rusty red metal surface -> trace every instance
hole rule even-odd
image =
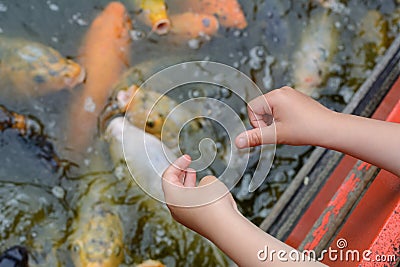
[[[338,250],[337,244],[344,240],[348,244],[341,250],[345,253],[349,251],[358,251],[359,255],[359,261],[349,259],[340,261],[333,261],[325,257],[323,262],[332,267],[369,266],[394,266],[393,261],[387,261],[377,262],[379,256],[391,258],[399,256],[400,248],[400,222],[399,218],[400,206],[400,179],[394,175],[385,171],[381,171],[378,175],[356,207],[350,215],[342,229],[338,232],[335,238],[330,245],[331,248]],[[367,259],[363,259],[363,253],[367,253]]]

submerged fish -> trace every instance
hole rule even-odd
[[[28,143],[32,145],[37,149],[36,153],[38,157],[46,161],[46,163],[50,165],[54,171],[61,171],[63,174],[71,167],[72,163],[62,159],[58,156],[52,143],[50,142],[45,134],[43,124],[36,118],[32,116],[22,114],[9,110],[4,106],[0,105],[0,133],[7,130],[12,129],[16,130],[19,135]]]
[[[163,192],[161,186],[161,177],[163,173],[176,158],[177,158],[175,154],[157,138],[132,125],[128,120],[124,120],[121,116],[112,120],[109,124],[106,131],[106,138],[110,145],[110,151],[114,162],[117,162],[125,156],[128,166],[133,175],[135,180],[142,188],[142,189],[158,199],[163,199]]]
[[[101,203],[93,203],[86,199],[82,200],[89,203],[81,203],[82,207],[78,210],[78,217],[75,222],[74,229],[75,230],[70,238],[70,247],[72,251],[72,258],[76,267],[114,267],[119,266],[122,262],[124,257],[123,248],[123,227],[119,215],[112,211],[112,209],[106,205]],[[97,187],[95,190],[102,188],[98,181],[93,181],[91,188]],[[93,195],[100,192],[93,192],[93,188],[89,193],[95,198],[99,196]],[[102,179],[101,177],[96,179]]]
[[[151,193],[151,197],[137,189],[142,196],[139,201],[140,203],[140,210],[145,211],[139,218],[140,226],[131,238],[138,255],[143,253],[149,251],[152,258],[165,259],[165,265],[170,266],[190,265],[193,266],[228,266],[226,257],[211,243],[173,220],[165,206],[150,197],[163,199],[163,192],[161,186],[161,175],[170,164],[170,160],[174,160],[176,158],[172,151],[165,147],[157,138],[144,132],[120,117],[113,119],[107,127],[106,138],[108,142],[112,160],[118,166],[122,167],[124,175],[129,175],[126,166],[128,166],[136,181],[145,192]],[[160,263],[153,261],[148,261],[139,266],[144,266],[164,267]],[[186,257],[187,252],[194,254],[190,259]],[[158,250],[153,250],[156,243]],[[122,134],[124,134],[124,140],[122,140]],[[174,251],[180,251],[180,253],[174,253]]]
[[[219,23],[224,27],[230,27],[234,28],[243,29],[247,27],[247,22],[245,16],[241,7],[237,0],[193,0],[189,1],[185,1],[185,4],[188,9],[194,12],[211,15],[215,15],[218,19]]]
[[[147,23],[151,25],[152,31],[158,34],[162,35],[168,33],[170,29],[171,23],[167,13],[166,5],[164,0],[135,0],[136,3],[138,3]]]
[[[0,255],[0,267],[28,267],[28,252],[26,248],[21,246],[14,246],[8,249]]]
[[[358,26],[355,32],[357,36],[352,43],[352,49],[351,60],[354,66],[350,69],[349,78],[363,80],[367,78],[369,74],[368,70],[372,70],[376,64],[376,60],[379,59],[379,56],[383,55],[390,43],[388,36],[388,30],[389,26],[388,23],[380,12],[375,10],[369,10],[359,21]]]
[[[102,113],[100,121],[101,129],[104,130],[108,120],[114,116],[125,114],[130,123],[143,130],[163,140],[169,148],[177,148],[179,143],[177,135],[185,123],[196,116],[193,112],[184,108],[173,109],[179,105],[176,101],[166,95],[161,94],[150,89],[139,87],[143,82],[146,77],[150,77],[150,71],[146,70],[142,71],[140,67],[133,67],[123,74],[119,82],[115,85],[113,94],[108,104]],[[192,130],[196,130],[200,126],[195,121],[188,124]],[[150,68],[154,71],[154,68]]]
[[[85,152],[86,149],[90,144],[96,131],[97,119],[111,92],[113,84],[118,80],[120,75],[129,62],[129,32],[131,25],[124,6],[118,2],[111,2],[97,18],[93,22],[87,33],[84,44],[82,48],[82,61],[87,71],[87,79],[83,91],[73,102],[70,110],[67,137],[67,142],[73,150],[79,153]]]
[[[338,33],[335,28],[332,17],[325,12],[312,18],[311,19],[309,24],[302,33],[301,39],[299,43],[299,49],[294,53],[293,66],[293,78],[294,88],[310,96],[314,90],[324,82],[329,70],[329,65],[334,55],[338,38]]]
[[[54,91],[66,88],[72,88],[79,84],[84,80],[85,72],[81,66],[73,61],[65,58],[58,52],[52,48],[39,43],[16,38],[0,37],[0,84],[3,88],[8,85],[16,89],[18,93],[28,96],[42,95]]]
[[[13,266],[26,267],[25,263],[29,261],[29,267],[54,266],[66,266],[66,263],[62,256],[55,251],[63,251],[63,243],[67,235],[66,226],[67,212],[64,201],[49,190],[49,188],[43,184],[35,185],[18,182],[8,182],[0,181],[0,215],[2,219],[0,221],[1,237],[0,242],[2,247],[6,247],[16,244],[20,244],[26,247],[29,251],[29,259],[25,259],[23,254],[27,253],[18,249],[12,251],[21,254],[17,265],[3,265],[6,263],[4,255],[0,256],[0,266],[8,267]],[[38,177],[31,176],[31,182]],[[16,179],[14,177],[9,180]]]

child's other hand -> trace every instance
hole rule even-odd
[[[329,126],[336,113],[326,108],[311,98],[289,87],[284,87],[272,91],[251,101],[248,105],[248,113],[250,122],[254,128],[239,135],[236,139],[236,144],[238,148],[242,148],[275,143],[293,145],[319,145],[325,138],[329,138]],[[274,123],[268,125],[268,119],[271,121],[272,116]]]
[[[227,187],[214,176],[206,176],[200,181],[198,186],[196,186],[196,171],[188,168],[191,162],[189,155],[184,155],[176,160],[163,174],[163,188],[166,202],[173,218],[180,223],[202,235],[210,239],[215,236],[215,232],[227,227],[224,222],[228,222],[230,218],[234,217],[240,214],[237,210],[236,204]],[[207,188],[210,184],[214,184],[212,186]]]

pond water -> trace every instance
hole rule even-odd
[[[133,22],[131,50],[131,66],[144,66],[147,72],[152,72],[161,64],[165,65],[187,60],[209,60],[224,63],[245,73],[265,92],[286,85],[294,85],[294,74],[301,66],[294,65],[294,54],[304,42],[315,42],[315,36],[305,36],[307,26],[315,22],[319,14],[326,13],[332,22],[333,29],[322,30],[320,37],[332,43],[334,47],[325,79],[311,95],[329,108],[339,111],[343,109],[374,67],[399,32],[400,2],[395,0],[363,0],[323,1],[330,7],[322,7],[318,0],[258,0],[240,1],[249,26],[244,30],[221,28],[210,40],[204,39],[186,42],[178,41],[171,35],[159,36],[150,32],[150,28],[136,18],[139,12],[133,0],[121,1],[126,7]],[[160,260],[168,266],[228,266],[228,260],[205,240],[173,222],[164,206],[151,199],[135,186],[126,182],[127,173],[122,165],[112,165],[107,150],[102,144],[95,148],[92,154],[99,159],[87,169],[86,162],[76,162],[79,166],[66,175],[56,172],[38,154],[38,148],[27,138],[20,137],[15,131],[7,130],[0,134],[0,252],[15,244],[26,245],[31,252],[32,266],[73,266],[73,248],[70,241],[71,233],[77,230],[76,222],[83,205],[93,193],[88,185],[98,181],[106,183],[99,190],[104,200],[120,214],[124,229],[123,246],[124,257],[122,266],[128,266],[149,259]],[[0,36],[16,37],[39,42],[52,47],[68,58],[79,61],[79,48],[90,24],[110,1],[104,0],[76,1],[56,0],[0,0]],[[242,180],[232,191],[240,209],[246,217],[258,225],[263,220],[312,151],[313,147],[300,147],[278,146],[273,164],[267,180],[253,194],[246,191],[254,168],[250,166]],[[32,116],[42,123],[48,142],[53,144],[59,156],[68,160],[68,146],[65,142],[67,112],[74,94],[82,90],[82,85],[72,90],[63,90],[38,97],[19,97],[16,90],[11,92],[0,89],[0,104],[13,111]],[[180,0],[171,0],[167,2],[170,14],[185,11]],[[222,142],[224,136],[216,125],[214,136]],[[197,93],[198,87],[188,88],[187,98]],[[242,102],[233,100],[239,107],[244,118]],[[195,140],[183,140],[183,145]],[[229,102],[230,95],[222,96]]]

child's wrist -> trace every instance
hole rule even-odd
[[[337,136],[344,130],[341,126],[345,115],[344,114],[333,111],[329,111],[320,128],[318,135],[319,138],[316,138],[317,142],[315,145],[331,149],[335,148],[337,144]]]

